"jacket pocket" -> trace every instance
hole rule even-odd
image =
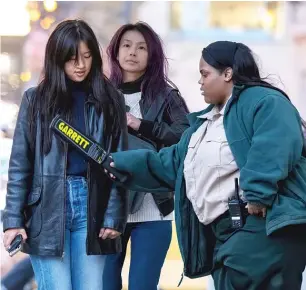
[[[285,195],[289,197],[294,198],[298,200],[304,204],[305,207],[306,203],[306,158],[302,156],[301,157],[298,163],[290,173],[286,180],[279,184],[282,186],[280,186],[281,190],[283,190]],[[281,193],[283,192],[278,192]]]
[[[232,153],[225,135],[220,137],[214,136],[210,136],[205,140],[206,144],[205,145],[205,149],[210,153],[207,156],[208,166],[212,167],[216,167],[230,165],[234,163],[234,157]]]
[[[25,227],[27,234],[29,238],[33,238],[37,237],[40,233],[42,228],[42,222],[41,201],[41,187],[39,187],[32,190],[28,197],[24,212],[25,216]]]
[[[30,206],[38,202],[40,198],[41,194],[41,188],[37,188],[33,190],[29,195],[27,201],[27,206]]]

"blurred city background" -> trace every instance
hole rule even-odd
[[[1,132],[0,157],[0,210],[4,208],[5,200],[8,163],[16,117],[22,94],[27,88],[37,85],[40,77],[46,41],[54,26],[59,22],[67,18],[81,18],[89,23],[98,37],[103,51],[105,63],[105,73],[108,74],[105,50],[111,37],[119,26],[128,22],[145,21],[151,25],[164,41],[170,68],[170,78],[179,88],[191,111],[200,110],[206,106],[200,93],[197,82],[199,78],[198,64],[202,48],[212,41],[219,40],[231,40],[245,43],[253,49],[259,62],[263,76],[267,76],[278,86],[287,92],[303,117],[306,118],[306,2],[293,1],[289,2],[277,1],[138,1],[54,1],[0,0],[0,72],[1,76],[0,125]],[[183,268],[177,244],[175,233],[162,273],[160,284],[161,289],[166,290],[174,289],[179,282]],[[1,245],[1,277],[6,274],[18,260],[24,259],[25,255],[19,254],[10,259]],[[184,278],[181,289],[205,289],[207,282],[206,278],[193,280]],[[126,288],[128,262],[124,269],[124,282]],[[29,290],[36,283],[30,283]]]

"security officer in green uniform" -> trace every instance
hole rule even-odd
[[[191,278],[195,278],[212,274],[216,290],[300,290],[306,259],[306,163],[304,144],[299,113],[290,101],[287,95],[261,78],[258,67],[249,48],[241,43],[219,41],[209,45],[203,49],[199,65],[201,90],[206,102],[210,104],[205,110],[188,115],[191,127],[184,134],[178,144],[162,150],[158,153],[142,150],[114,153],[112,166],[131,174],[130,181],[124,185],[136,191],[157,192],[175,190],[175,203],[176,225],[179,244],[184,264],[184,274]],[[240,224],[233,224],[234,218],[228,202],[236,196],[239,201]],[[234,180],[239,180],[239,187],[235,186]]]

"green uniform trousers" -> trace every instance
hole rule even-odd
[[[231,227],[231,223],[228,211],[211,224],[213,232],[216,238],[216,244],[214,254],[214,269],[212,273],[216,290],[300,290],[302,281],[302,273],[305,267],[306,261],[306,225],[296,225],[283,228],[269,236],[266,235],[265,223],[265,219],[257,216],[249,215],[243,228],[235,231]]]

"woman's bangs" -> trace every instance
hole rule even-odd
[[[59,52],[61,56],[61,61],[65,62],[64,63],[70,60],[78,55],[78,49],[80,41],[80,39],[78,35],[73,33],[74,34],[70,34],[63,40],[61,52]]]

